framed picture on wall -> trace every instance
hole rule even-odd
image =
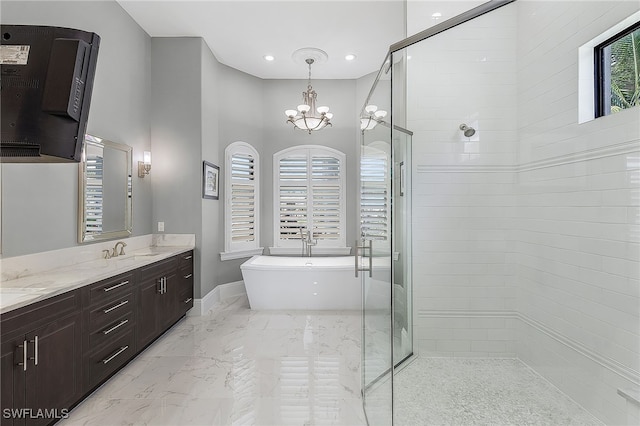
[[[213,164],[203,160],[203,179],[202,190],[203,192],[202,197],[208,199],[212,199],[219,200],[219,167]]]

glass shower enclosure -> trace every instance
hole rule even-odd
[[[361,116],[360,217],[361,240],[356,242],[357,273],[361,275],[363,296],[362,375],[364,408],[370,425],[387,425],[392,423],[393,388],[393,369],[413,355],[411,240],[411,132],[399,126],[392,125],[390,113],[392,106],[391,73],[399,64],[392,65],[390,56],[379,72],[376,83],[363,107]]]

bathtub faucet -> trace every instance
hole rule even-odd
[[[312,255],[311,247],[317,245],[317,239],[312,239],[312,234],[310,230],[306,230],[306,235],[301,226],[299,229],[301,235],[302,247],[302,257],[311,257]]]

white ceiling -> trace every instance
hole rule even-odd
[[[264,79],[306,79],[308,71],[307,64],[295,62],[292,58],[293,52],[301,48],[310,47],[322,49],[328,54],[328,61],[323,64],[313,64],[312,79],[354,79],[378,70],[381,66],[390,45],[405,38],[404,2],[400,0],[359,0],[341,1],[337,0],[253,1],[242,0],[228,1],[208,0],[190,1],[140,0],[117,0],[120,4],[151,37],[198,36],[203,38],[219,61],[229,66]],[[358,57],[349,63],[344,58],[350,52]],[[267,62],[262,57],[267,54],[275,56],[275,61]]]

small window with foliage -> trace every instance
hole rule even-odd
[[[222,260],[241,258],[263,253],[260,244],[260,234],[259,167],[259,154],[252,146],[244,142],[234,142],[225,149],[225,252],[221,253]]]
[[[622,31],[595,47],[596,99],[596,118],[640,105],[640,21]]]

